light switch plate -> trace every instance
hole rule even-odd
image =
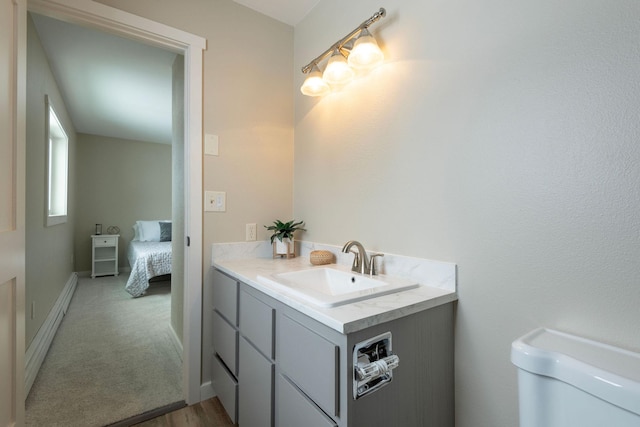
[[[209,134],[205,134],[204,149],[204,154],[209,155],[218,156],[219,142],[218,135]]]
[[[204,210],[210,212],[226,212],[226,193],[219,191],[205,191],[204,198]]]

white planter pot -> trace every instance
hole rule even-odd
[[[293,246],[293,241],[287,238],[283,238],[282,242],[278,239],[275,239],[275,250],[276,254],[281,255],[293,254],[294,253]]]

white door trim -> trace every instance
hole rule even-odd
[[[26,0],[5,0],[0,7],[0,53],[2,64],[0,68],[0,106],[2,113],[0,120],[0,167],[5,172],[0,182],[0,379],[0,425],[12,427],[24,425],[25,411],[24,363],[25,357],[25,208],[26,86]]]
[[[203,51],[206,47],[206,39],[90,0],[28,0],[28,10],[71,23],[89,27],[133,39],[184,54],[185,60],[185,225],[185,236],[189,236],[190,244],[185,250],[184,292],[183,323],[183,391],[186,403],[192,404],[200,401],[201,364],[202,294],[202,125]]]

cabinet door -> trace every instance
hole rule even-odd
[[[273,427],[273,411],[274,365],[262,355],[245,339],[241,336],[239,350],[239,368],[238,375],[239,379],[238,422],[242,427]]]
[[[325,414],[311,401],[283,376],[278,375],[277,396],[278,407],[277,420],[277,427],[284,427],[299,426],[310,427],[335,427],[338,425]]]
[[[237,366],[236,361],[238,332],[222,318],[218,312],[214,310],[212,318],[213,332],[213,344],[214,352],[219,355],[219,356],[230,371],[235,375],[237,375]]]
[[[237,423],[237,404],[238,384],[233,376],[227,369],[219,358],[214,354],[212,364],[212,385],[219,399],[233,423]]]
[[[240,298],[239,327],[242,335],[266,356],[269,358],[274,358],[274,347],[273,343],[274,333],[274,324],[275,310],[271,307],[244,291],[240,291]]]
[[[217,270],[214,270],[212,278],[213,284],[213,304],[217,311],[233,325],[238,326],[237,310],[238,302],[238,282],[228,276]]]
[[[280,323],[278,327],[277,343],[278,349],[276,356],[281,369],[298,387],[327,413],[332,416],[339,416],[339,347],[285,315],[279,317]]]

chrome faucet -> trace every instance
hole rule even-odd
[[[345,253],[353,252],[355,256],[352,267],[352,271],[360,273],[365,274],[369,272],[369,262],[366,251],[363,246],[360,242],[354,240],[350,240],[342,247],[342,252]],[[353,251],[353,246],[356,246],[357,252]]]
[[[366,251],[361,243],[352,239],[344,245],[342,249],[343,254],[344,253],[354,252],[354,259],[352,267],[352,271],[363,274],[378,275],[376,267],[375,258],[384,256],[384,254],[378,253],[372,254],[370,258],[367,257]],[[357,249],[357,252],[352,250],[354,245]]]

